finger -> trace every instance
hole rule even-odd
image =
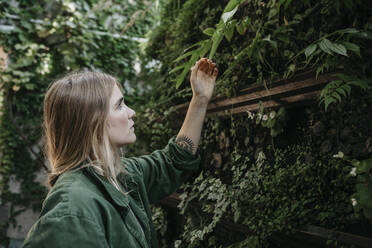
[[[200,70],[204,72],[205,73],[207,73],[208,67],[208,62],[206,60],[202,60],[200,64]]]
[[[218,74],[218,69],[216,68],[214,68],[213,73],[213,77],[216,78]]]
[[[216,64],[212,62],[210,64],[210,68],[209,66],[210,70],[208,74],[209,75],[213,75],[214,71],[215,67],[216,69]]]
[[[199,68],[200,62],[199,60],[198,62],[196,62],[194,66],[191,68],[191,72],[190,79],[192,81],[196,80],[197,76],[197,72]]]

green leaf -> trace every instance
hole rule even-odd
[[[347,92],[345,91],[343,87],[341,88],[342,87],[336,89],[337,93],[339,93],[339,94],[344,96],[345,98],[347,96]]]
[[[199,50],[199,56],[200,58],[204,57],[207,52],[208,52],[211,47],[211,43],[212,45],[211,41],[204,43],[202,47]]]
[[[359,201],[358,204],[360,204],[369,208],[372,208],[372,187],[368,187],[368,185],[360,183],[359,182],[356,186],[356,190],[358,194]]]
[[[235,25],[232,23],[230,23],[225,31],[225,36],[228,41],[229,41],[230,43],[232,38],[234,33],[234,29]]]
[[[313,54],[317,47],[317,44],[313,44],[309,46],[305,49],[305,53],[306,59]]]
[[[325,38],[321,40],[318,45],[319,45],[319,48],[326,53],[331,54],[329,55],[333,55],[333,53],[330,47],[332,47],[332,43],[327,39]]]
[[[336,99],[335,99],[331,97],[326,97],[328,98],[325,98],[324,102],[325,106],[325,110],[326,112],[330,104],[334,103],[335,101],[336,103]]]
[[[270,35],[268,35],[268,36],[262,39],[262,40],[267,42],[273,47],[276,49],[278,48],[277,42],[272,40],[271,39]]]
[[[176,62],[177,62],[185,58],[187,58],[187,57],[192,55],[195,51],[196,50],[191,50],[193,51],[190,51],[182,55],[173,61]]]
[[[353,36],[356,37],[365,39],[372,40],[372,32],[365,31],[367,32],[363,32],[353,33]]]
[[[212,38],[213,43],[212,46],[209,56],[209,59],[212,60],[214,55],[216,52],[219,45],[222,40],[222,34],[217,34],[216,36],[216,32],[215,34]]]
[[[242,23],[238,25],[236,25],[236,29],[239,34],[242,35],[246,32],[246,28],[244,24]]]
[[[342,101],[341,97],[338,93],[334,92],[332,95],[332,97],[336,98],[340,103]]]
[[[341,42],[341,44],[345,46],[347,50],[349,50],[355,53],[360,56],[360,47],[357,45],[356,44],[344,41],[345,42]]]
[[[353,85],[361,88],[365,90],[369,88],[370,88],[369,85],[370,83],[371,85],[372,80],[370,79],[368,80],[356,80],[348,82],[349,85]]]
[[[331,47],[330,48],[332,51],[336,53],[347,57],[348,55],[347,56],[347,51],[345,47],[341,44],[339,44],[333,43]]]
[[[204,30],[203,33],[209,36],[213,36],[213,35],[215,31],[215,29],[213,28],[208,28]]]
[[[366,172],[366,173],[369,172],[372,168],[372,158],[371,158],[361,161],[358,167],[358,172],[363,172],[361,173]]]
[[[176,79],[176,89],[178,89],[183,82],[186,76],[189,71],[189,68],[188,70],[187,65],[184,69],[184,70]]]
[[[348,95],[352,94],[351,93],[351,87],[348,85],[344,85],[343,87],[347,92]]]
[[[345,28],[347,29],[342,29],[337,31],[338,33],[347,34],[355,34],[360,32],[356,29],[354,28]]]
[[[223,21],[225,23],[232,18],[238,9],[239,5],[238,3],[237,6],[232,10],[228,12],[223,13],[222,17],[221,18]]]
[[[185,64],[178,66],[173,69],[168,73],[171,74],[184,68],[185,66]]]
[[[183,50],[185,51],[182,52],[186,52],[192,48],[193,48],[197,46],[201,46],[205,41],[209,41],[207,40],[204,40],[200,41],[190,46]]]

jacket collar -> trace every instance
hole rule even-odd
[[[89,167],[84,168],[84,169],[87,173],[89,177],[90,177],[109,199],[109,200],[118,206],[128,208],[129,204],[129,200],[128,196],[125,196],[114,187],[105,177],[100,175],[95,172],[93,168]],[[126,192],[126,190],[121,186],[123,185],[119,185],[124,192]]]

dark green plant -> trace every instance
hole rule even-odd
[[[352,159],[349,157],[344,155],[344,153],[340,151],[339,153],[333,156],[348,162],[352,167],[350,171],[350,176],[356,177],[357,183],[355,189],[355,193],[351,199],[351,203],[354,207],[357,213],[361,211],[368,219],[372,220],[372,158],[362,160]]]

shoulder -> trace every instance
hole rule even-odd
[[[41,214],[41,218],[46,219],[50,219],[59,218],[63,216],[77,217],[82,218],[88,221],[99,222],[98,215],[99,217],[99,211],[106,203],[102,193],[96,185],[81,171],[76,171],[74,172],[67,172],[62,175],[61,176],[53,187],[49,192],[43,203],[43,206]]]

